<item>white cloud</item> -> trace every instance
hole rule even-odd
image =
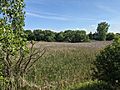
[[[47,19],[59,20],[64,21],[68,21],[70,19],[67,18],[54,16],[49,16],[45,15],[47,16],[43,15],[39,15],[41,14],[27,12],[26,15],[27,15],[40,18]]]
[[[81,18],[69,16],[57,14],[57,13],[46,12],[42,12],[38,13],[40,12],[34,12],[36,11],[33,12],[27,11],[26,15],[27,15],[40,18],[47,19],[57,20],[64,21],[75,21],[73,22],[80,21],[84,22],[88,21],[86,22],[91,21],[96,21],[96,19],[92,18],[81,17]]]

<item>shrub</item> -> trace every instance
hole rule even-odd
[[[120,84],[120,39],[119,37],[115,39],[112,45],[107,46],[103,51],[101,51],[99,55],[97,55],[95,63],[94,63],[96,68],[94,70],[94,75],[93,73],[94,78],[97,78],[98,80],[102,80],[106,82],[114,88],[114,90],[116,90]]]
[[[115,34],[113,33],[108,33],[106,37],[106,40],[110,40],[109,41],[114,39],[115,38]]]

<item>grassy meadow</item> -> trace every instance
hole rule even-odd
[[[34,85],[38,88],[38,90],[41,88],[41,90],[78,90],[73,87],[72,88],[74,89],[70,89],[72,85],[73,86],[77,84],[87,82],[91,80],[91,76],[92,70],[90,70],[94,67],[92,64],[95,59],[95,57],[99,52],[101,50],[106,46],[112,43],[109,41],[103,42],[105,41],[101,41],[101,42],[81,43],[66,43],[48,42],[37,42],[35,46],[36,49],[46,48],[47,49],[45,54],[43,56],[37,63],[34,67],[32,71],[28,72],[29,77],[26,78],[33,83],[30,83]],[[78,89],[81,90],[86,90],[84,89]]]

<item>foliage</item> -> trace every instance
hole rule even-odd
[[[108,46],[102,51],[101,51],[99,55],[98,54],[95,62],[96,69],[95,67],[94,71],[94,74],[93,74],[95,78],[99,79],[97,80],[102,80],[106,82],[113,87],[116,88],[120,85],[120,38],[118,37],[116,37],[116,38],[113,43],[113,44]],[[114,90],[116,90],[115,88]]]
[[[27,37],[26,37],[28,41],[36,40],[35,39],[33,32],[30,30],[25,30],[24,32],[26,33]]]
[[[16,79],[11,77],[15,76],[16,78],[16,74],[17,72],[15,70],[19,71],[17,66],[16,68],[15,65],[14,67],[15,62],[13,57],[16,57],[18,51],[22,49],[22,50],[26,50],[25,43],[26,45],[26,40],[25,40],[23,31],[24,21],[23,23],[24,17],[24,12],[23,10],[24,4],[23,0],[10,0],[12,1],[6,0],[4,0],[0,1],[0,16],[1,14],[0,23],[0,52],[1,56],[0,56],[3,67],[2,73],[4,78],[8,80],[9,80],[9,85],[4,87],[6,87],[6,89],[13,89],[13,80],[11,79]]]
[[[67,90],[112,90],[108,84],[107,86],[107,83],[100,81],[96,81],[98,80],[92,81],[91,80],[83,83],[81,83],[77,84],[72,86],[72,87],[69,88],[71,89],[64,89]]]
[[[33,40],[38,41],[42,41],[55,42],[53,41],[60,42],[70,42],[74,43],[79,42],[87,42],[91,40],[97,40],[102,41],[107,40],[109,41],[114,39],[116,35],[119,35],[119,33],[118,33],[115,35],[114,33],[107,33],[110,26],[109,24],[105,22],[100,22],[102,23],[99,23],[97,28],[97,32],[94,33],[90,32],[87,36],[86,31],[82,30],[67,30],[63,32],[54,32],[50,30],[42,30],[38,29],[33,31],[33,32],[29,30],[26,30],[25,33],[26,33],[28,37],[27,38],[28,41]]]
[[[38,41],[42,41],[44,38],[44,34],[42,30],[34,30],[33,32],[34,38],[32,40]],[[28,38],[29,38],[29,37],[28,36]]]
[[[93,46],[89,47],[85,47],[75,43],[76,44],[63,43],[62,45],[62,43],[55,45],[51,43],[47,42],[48,44],[45,43],[43,46],[44,47],[45,45],[50,47],[47,48],[48,52],[45,53],[45,54],[40,60],[34,67],[35,68],[28,72],[29,78],[28,76],[28,81],[30,81],[37,84],[40,88],[41,86],[41,90],[61,90],[65,88],[75,84],[78,83],[84,82],[91,79],[91,69],[93,66],[92,64],[95,59],[95,54],[99,52],[99,50]],[[37,49],[41,47],[38,47],[38,44],[36,45]],[[42,42],[41,46],[43,44]]]
[[[93,35],[91,31],[88,35],[90,40],[93,40]]]
[[[27,40],[44,41],[53,42],[55,41],[60,42],[85,42],[89,41],[89,37],[87,36],[85,31],[81,30],[74,30],[76,31],[71,30],[67,30],[63,32],[58,33],[48,30],[43,30],[45,31],[41,30],[34,30],[33,33],[31,31],[27,30],[24,32],[28,35],[27,39],[28,38]]]
[[[55,41],[55,33],[49,30],[45,30],[44,33],[44,40],[50,42]]]
[[[107,33],[110,25],[109,24],[105,22],[100,22],[102,23],[99,23],[97,28],[97,32],[93,33],[91,32],[88,34],[86,34],[86,31],[82,30],[67,30],[63,32],[54,32],[50,30],[44,30],[36,29],[38,30],[33,30],[33,32],[30,30],[25,30],[25,32],[27,35],[27,40],[29,41],[33,40],[37,41],[41,41],[56,42],[54,41],[59,42],[74,42],[72,43],[79,42],[87,42],[91,40],[97,40],[102,41],[106,40],[109,41],[114,39],[117,34],[117,36],[120,35],[119,33],[113,34],[115,33]]]
[[[110,25],[107,24],[109,23],[103,22],[102,22],[98,24],[97,30],[98,36],[100,41],[102,41],[106,40],[106,35],[108,31]]]
[[[64,38],[65,38],[64,32],[59,32],[61,33],[57,33],[56,36],[56,41],[60,42],[64,42]]]
[[[77,30],[78,31],[73,31],[73,33],[71,37],[72,37],[71,43],[72,42],[85,42],[89,40],[89,38],[87,36],[85,31],[81,31]]]
[[[108,33],[106,37],[106,40],[110,40],[109,41],[114,39],[115,38],[115,34],[113,33]]]
[[[55,41],[55,35],[57,35],[53,32],[49,30],[41,31],[43,30],[35,30],[34,29],[33,34],[35,38],[32,38],[32,40],[39,41],[49,41],[47,42]],[[29,37],[28,36],[28,38],[29,38]]]
[[[99,40],[99,36],[97,32],[93,33],[93,40]]]
[[[25,15],[24,9],[23,11],[25,5],[24,4],[24,0],[3,0],[1,1],[0,2],[0,13],[1,17],[0,20],[0,62],[2,66],[2,68],[0,68],[1,71],[2,69],[2,72],[0,72],[0,78],[5,80],[5,83],[7,80],[7,83],[3,84],[6,86],[2,86],[6,89],[4,90],[20,90],[23,85],[23,79],[26,74],[27,71],[31,69],[32,65],[42,56],[44,52],[40,50],[33,50],[34,43],[32,42],[31,41],[31,46],[30,50],[27,46],[27,43],[26,36],[24,33],[24,28],[23,30],[24,22],[24,13]],[[3,81],[2,83],[4,83]]]

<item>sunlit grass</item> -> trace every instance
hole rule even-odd
[[[28,79],[39,86],[42,90],[46,89],[49,90],[61,90],[71,86],[72,85],[74,85],[78,83],[82,83],[91,80],[91,76],[92,70],[90,69],[94,66],[92,64],[95,59],[96,54],[98,54],[100,49],[104,48],[103,47],[99,48],[96,47],[97,45],[90,46],[92,47],[86,46],[85,47],[77,44],[62,44],[60,45],[55,45],[51,46],[45,45],[48,46],[47,51],[43,57],[40,60],[34,67],[33,71],[29,72],[29,77]],[[37,47],[38,49],[40,48],[38,47]]]

